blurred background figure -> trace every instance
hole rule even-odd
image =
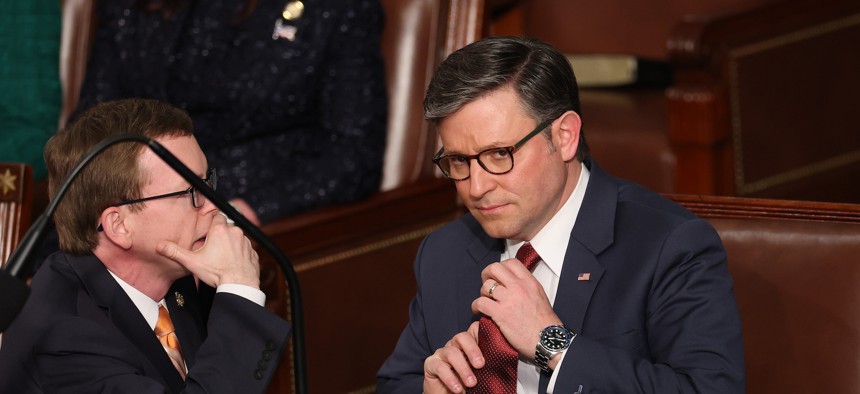
[[[347,202],[363,198],[379,188],[384,150],[387,103],[380,43],[383,20],[382,9],[377,0],[341,1],[122,0],[98,2],[96,11],[98,23],[76,114],[100,101],[131,97],[152,98],[169,102],[189,112],[201,146],[220,175],[219,188],[251,221],[266,222],[326,204]]]

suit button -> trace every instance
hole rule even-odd
[[[264,375],[262,370],[256,370],[254,376],[256,380],[262,380]]]
[[[266,349],[272,351],[270,350],[275,350],[277,347],[273,340],[272,342],[271,340],[266,343]]]
[[[262,354],[262,359],[266,361],[268,361],[272,359],[272,352],[268,351],[264,351]]]
[[[266,361],[262,360],[259,360],[258,363],[258,369],[260,370],[264,370],[267,368],[267,364]]]

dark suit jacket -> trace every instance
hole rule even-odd
[[[636,185],[610,177],[590,160],[591,178],[569,242],[553,308],[566,326],[578,333],[564,359],[555,387],[555,393],[572,393],[582,385],[584,393],[742,393],[744,389],[744,367],[740,321],[726,264],[726,255],[716,232],[708,223],[662,197]],[[426,237],[414,262],[418,291],[410,307],[410,319],[393,352],[379,372],[378,393],[414,393],[422,391],[423,360],[478,318],[469,306],[479,295],[481,270],[499,259],[504,247],[503,240],[490,238],[471,215],[466,215]],[[590,273],[590,281],[577,281],[578,273]],[[541,392],[545,391],[549,376],[541,376]]]
[[[47,260],[32,281],[32,293],[21,314],[4,335],[0,356],[0,393],[83,393],[106,392],[141,393],[245,393],[264,392],[289,333],[289,324],[256,304],[233,294],[216,293],[208,321],[208,336],[198,321],[202,315],[192,277],[179,280],[165,298],[189,371],[187,380],[183,382],[153,332],[131,300],[95,256],[71,256],[57,252]],[[184,307],[178,306],[175,291],[184,294]]]

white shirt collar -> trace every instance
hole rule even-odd
[[[156,302],[149,297],[120,278],[108,269],[108,271],[111,275],[130,298],[144,318],[145,318],[151,329],[154,329],[158,321],[159,309],[159,305],[163,305],[164,301],[163,300]]]
[[[543,261],[556,277],[560,278],[565,255],[572,231],[582,205],[590,176],[590,172],[585,165],[581,163],[581,172],[574,190],[562,207],[536,235],[530,242]],[[524,242],[518,241],[506,240],[507,258],[514,257]]]

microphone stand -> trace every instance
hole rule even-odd
[[[123,134],[105,140],[96,145],[84,156],[59,189],[44,213],[35,220],[7,261],[5,270],[14,276],[18,275],[35,247],[39,244],[44,236],[46,225],[55,212],[59,203],[74,179],[89,163],[93,158],[112,145],[122,142],[138,142],[146,145],[167,164],[213,203],[242,229],[249,238],[255,241],[272,255],[284,273],[290,294],[290,308],[293,339],[293,351],[296,392],[300,394],[307,394],[302,302],[297,275],[290,261],[271,239],[242,215],[222,197],[213,190],[201,179],[158,142],[140,135]]]

